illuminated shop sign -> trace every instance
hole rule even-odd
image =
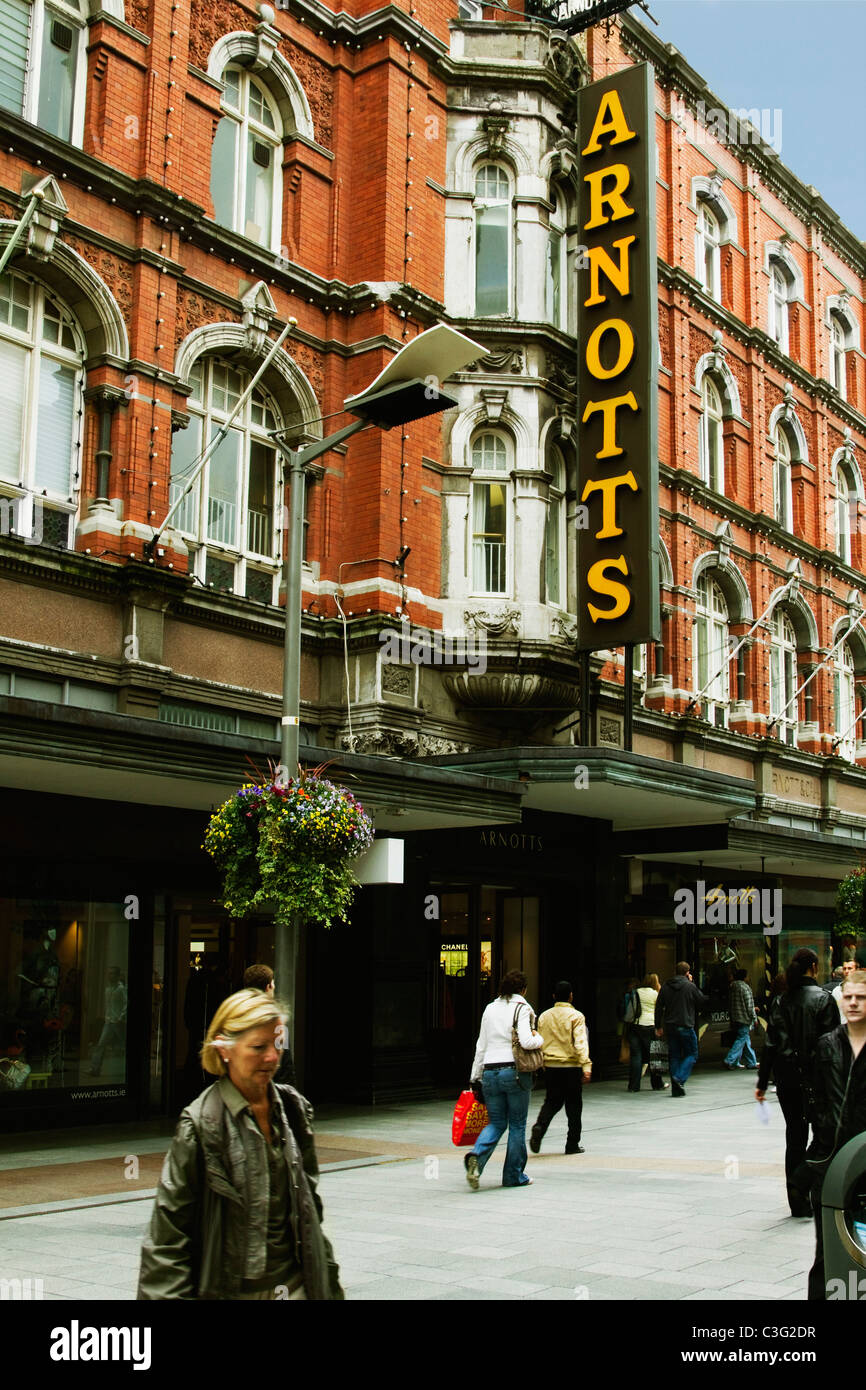
[[[580,203],[579,224],[583,252],[578,273],[578,400],[577,405],[578,497],[589,513],[578,538],[578,649],[612,648],[659,639],[656,284],[653,69],[642,63],[579,90]]]
[[[636,0],[527,0],[526,9],[527,16],[540,19],[568,33],[577,33],[602,20],[610,18],[630,8]]]

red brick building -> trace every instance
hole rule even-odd
[[[408,840],[405,889],[364,889],[350,933],[306,943],[311,1002],[326,978],[369,980],[369,1037],[352,1094],[428,1086],[460,1063],[491,982],[505,965],[522,961],[537,995],[550,973],[578,980],[594,1029],[612,1031],[612,1000],[626,968],[661,970],[686,949],[710,972],[719,964],[697,930],[686,938],[672,927],[670,893],[689,878],[782,886],[791,928],[829,954],[833,882],[859,857],[866,827],[857,721],[866,679],[866,638],[855,626],[863,583],[864,246],[675,52],[630,19],[596,26],[577,41],[475,7],[409,2],[335,13],[313,0],[287,7],[168,0],[0,0],[10,57],[0,84],[0,253],[22,217],[30,218],[0,281],[0,663],[5,839],[14,861],[0,919],[0,1054],[21,1034],[34,1078],[18,1099],[38,1111],[42,1089],[71,1101],[102,1028],[106,971],[117,963],[128,982],[130,1026],[149,1036],[147,1055],[114,1057],[124,1105],[174,1105],[198,1020],[198,956],[235,984],[246,962],[273,949],[272,926],[227,922],[199,847],[203,818],[249,771],[277,758],[284,618],[279,607],[286,502],[272,432],[308,442],[332,431],[344,400],[364,388],[405,341],[444,317],[488,350],[473,369],[448,382],[459,406],[446,414],[387,433],[372,428],[327,454],[307,490],[301,715],[308,758],[339,757],[375,810],[378,830]],[[573,424],[580,239],[576,86],[632,61],[656,65],[663,640],[641,656],[630,749],[623,709],[623,654],[573,650],[578,531]],[[464,642],[463,659],[384,660],[383,637],[443,630]],[[298,1020],[315,1057],[312,1088],[331,1094],[339,1069],[313,1016]],[[760,928],[742,934],[740,957],[757,973],[770,963]],[[250,395],[249,387],[290,318],[298,320]],[[197,460],[219,429],[226,434],[198,475]],[[100,1087],[75,1092],[102,1112]]]

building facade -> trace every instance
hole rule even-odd
[[[693,955],[722,1015],[725,964],[746,963],[756,987],[797,944],[817,944],[829,969],[834,882],[861,858],[864,836],[863,451],[865,447],[864,246],[672,49],[627,16],[571,40],[541,23],[444,3],[335,12],[311,0],[290,5],[0,0],[12,56],[0,92],[0,252],[26,220],[0,282],[0,348],[5,380],[0,478],[0,761],[5,853],[0,964],[0,1071],[19,1074],[0,1099],[19,1124],[174,1110],[199,1084],[195,1047],[216,999],[273,946],[273,923],[229,921],[200,842],[207,815],[240,782],[278,760],[287,503],[274,431],[297,445],[318,440],[403,343],[443,319],[480,342],[485,355],[447,383],[457,408],[392,431],[369,430],[330,451],[308,480],[303,563],[302,752],[310,764],[331,758],[375,812],[377,831],[406,839],[406,884],[360,890],[350,926],[303,939],[295,1045],[313,1096],[362,1098],[423,1092],[464,1076],[480,1011],[503,968],[522,964],[541,1003],[553,978],[573,977],[605,1068],[622,978]],[[574,403],[582,245],[576,90],[636,61],[655,66],[662,640],[637,653],[628,700],[623,651],[575,651],[577,562],[585,510],[577,493]],[[747,887],[783,894],[783,933],[766,936],[758,919],[727,925],[717,905]],[[351,1075],[320,1005],[335,992],[354,1001],[359,1046]],[[703,884],[717,908],[677,922],[674,893]],[[297,322],[272,360],[267,355],[290,318]]]

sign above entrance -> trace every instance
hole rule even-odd
[[[580,238],[583,252],[578,273],[578,499],[587,509],[587,527],[580,532],[578,556],[577,648],[588,651],[659,640],[660,630],[658,576],[657,335],[653,69],[643,64],[624,69],[578,91],[578,139],[580,154]]]
[[[528,17],[536,18],[553,25],[558,29],[574,34],[583,31],[599,21],[610,18],[630,8],[636,0],[527,0],[526,13]]]

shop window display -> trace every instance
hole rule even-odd
[[[0,1104],[17,1092],[126,1085],[129,923],[120,904],[48,900],[0,899]]]

